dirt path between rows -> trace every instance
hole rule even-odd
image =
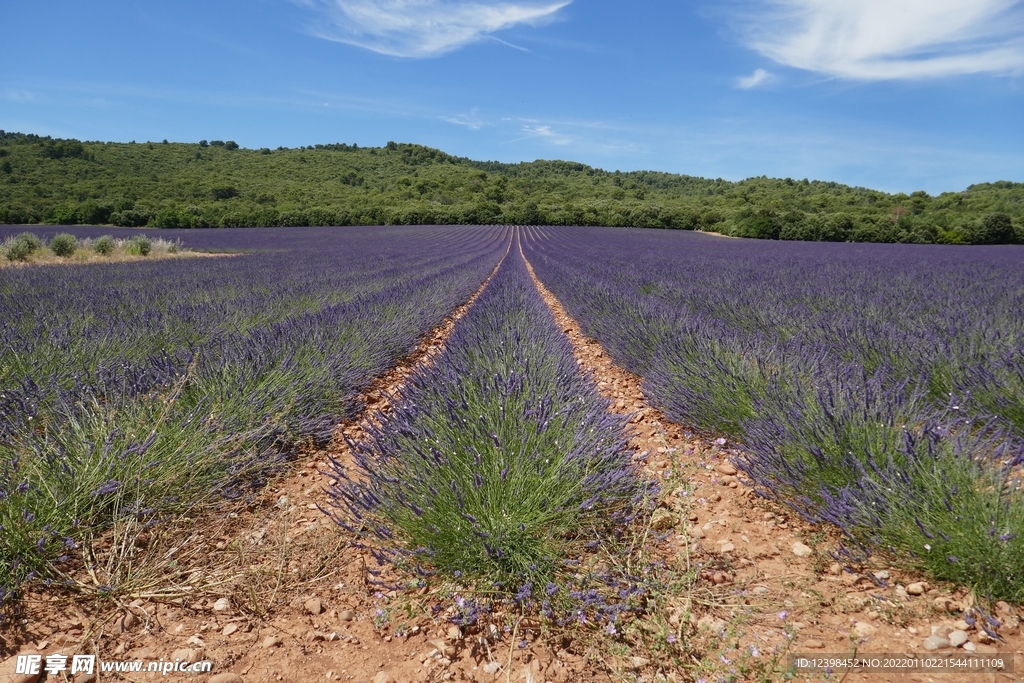
[[[445,596],[434,587],[394,591],[367,582],[379,568],[373,557],[325,516],[328,458],[344,463],[352,458],[344,438],[359,440],[362,423],[386,411],[409,374],[441,352],[452,329],[494,275],[422,343],[415,352],[366,391],[367,408],[359,418],[340,425],[338,437],[326,450],[311,452],[255,502],[210,519],[186,520],[139,553],[162,558],[161,572],[136,579],[137,591],[120,599],[29,593],[21,620],[0,641],[0,683],[31,683],[38,678],[14,675],[15,654],[96,654],[103,662],[211,661],[212,672],[187,678],[215,683],[342,681],[401,683],[420,681],[552,682],[609,681],[776,680],[788,654],[830,655],[920,653],[933,628],[952,630],[969,599],[965,591],[933,586],[886,566],[859,573],[844,572],[829,556],[836,539],[755,495],[739,480],[728,460],[738,452],[728,443],[695,434],[667,421],[646,399],[639,378],[617,367],[596,341],[587,337],[534,275],[535,283],[576,350],[576,357],[617,412],[632,415],[633,445],[647,475],[668,485],[651,523],[660,534],[654,550],[678,574],[677,592],[661,596],[631,637],[596,634],[586,639],[550,631],[517,648],[511,635],[486,628],[460,629],[444,619]],[[1010,682],[1024,678],[1024,640],[1015,624],[1021,609],[1002,604],[1005,643],[993,642],[966,628],[976,653],[1016,657],[1016,673],[971,673],[970,681]],[[834,676],[829,680],[884,682],[953,680],[956,674],[881,673]],[[100,673],[98,680],[155,681],[163,675],[143,673]],[[668,667],[668,648],[687,661],[683,667]],[[931,655],[965,654],[948,647]],[[98,679],[78,673],[76,683]],[[45,680],[73,680],[59,673]]]

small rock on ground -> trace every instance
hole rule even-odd
[[[853,626],[853,631],[859,638],[866,638],[874,635],[877,631],[876,627],[866,622],[858,622]]]
[[[932,635],[925,639],[923,643],[925,650],[929,651],[933,651],[951,646],[949,639],[936,635]]]
[[[800,542],[795,542],[792,547],[792,553],[798,557],[807,557],[811,555],[813,551],[810,547]]]
[[[962,630],[954,630],[949,634],[948,638],[951,645],[958,648],[969,640],[968,634]]]

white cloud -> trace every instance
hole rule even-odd
[[[522,132],[526,136],[518,139],[540,138],[556,145],[566,145],[572,142],[571,138],[552,128],[552,125],[542,125],[535,121],[530,120],[522,125]]]
[[[553,19],[558,10],[570,4],[572,0],[497,2],[485,0],[294,0],[299,4],[316,7],[324,19],[311,30],[318,37],[362,47],[383,54],[402,57],[419,58],[438,56],[488,37],[495,32],[522,24],[535,25]]]
[[[751,89],[773,80],[774,76],[765,70],[758,68],[749,76],[739,78],[737,82],[739,87],[743,89]]]
[[[557,132],[549,125],[535,125],[537,126],[523,125],[523,131],[534,137],[546,138],[556,144],[568,144],[569,140],[565,137]]]
[[[455,116],[440,116],[441,120],[453,124],[463,126],[471,130],[479,130],[484,127],[485,123],[480,119],[478,108],[472,108],[468,114],[459,114]]]
[[[5,89],[0,97],[1,98],[10,101],[22,104],[28,104],[36,102],[37,97],[34,92],[23,90],[9,89]]]
[[[910,79],[981,73],[1024,73],[1024,4],[1018,0],[765,0],[744,16],[744,33],[747,44],[778,63],[842,78],[866,80]]]

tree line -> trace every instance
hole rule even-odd
[[[611,172],[569,161],[538,161],[513,164],[474,161],[420,145],[390,142],[380,148],[341,143],[294,148],[246,149],[231,141],[121,143],[69,140],[0,131],[0,222],[115,225],[127,227],[188,228],[265,226],[420,224],[468,224],[593,225],[700,230],[735,236],[791,240],[977,244],[1024,243],[1024,183],[1005,181],[978,184],[933,196],[925,192],[894,194],[832,182],[756,177],[736,182],[651,171]]]

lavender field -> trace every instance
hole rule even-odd
[[[648,393],[674,421],[735,440],[747,448],[741,468],[761,493],[792,506],[808,520],[830,522],[845,532],[851,557],[881,551],[937,576],[980,588],[981,593],[1019,599],[1024,595],[1024,501],[1020,478],[1024,455],[1024,249],[795,243],[785,244],[648,230],[538,228],[523,231],[526,254],[539,276],[589,334],[598,339],[620,365],[642,376]]]
[[[17,269],[0,275],[0,445],[0,599],[24,579],[47,574],[118,517],[145,520],[243,494],[281,466],[300,443],[325,443],[339,421],[359,411],[358,394],[375,378],[415,348],[420,338],[479,287],[507,249],[511,232],[504,228],[403,229],[371,231],[328,229],[190,232],[182,238],[187,247],[249,253],[223,258]]]
[[[147,524],[254,492],[301,448],[328,442],[340,421],[360,415],[359,393],[416,347],[423,337],[495,275],[453,331],[437,361],[414,372],[390,413],[364,425],[369,437],[352,445],[357,471],[335,461],[334,519],[349,530],[373,531],[379,560],[425,573],[437,571],[548,611],[558,599],[609,623],[639,600],[643,578],[606,575],[596,594],[574,577],[571,559],[615,536],[646,509],[654,492],[629,454],[626,421],[612,416],[530,279],[528,266],[619,365],[641,376],[649,399],[680,425],[738,442],[746,456],[738,464],[758,492],[843,531],[850,562],[876,553],[995,598],[1024,599],[1024,448],[1024,248],[790,243],[733,240],[679,231],[481,226],[396,228],[293,228],[159,232],[191,249],[224,253],[220,258],[17,268],[0,275],[0,510],[0,600],[28,579],[61,580],[64,565],[117,523]],[[96,237],[112,229],[74,228],[75,235]]]

